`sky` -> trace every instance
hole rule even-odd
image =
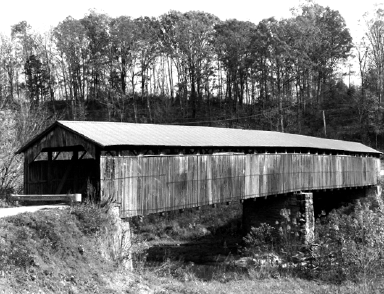
[[[54,27],[68,16],[78,19],[82,18],[90,9],[94,9],[96,12],[105,13],[112,17],[116,17],[124,15],[129,16],[134,18],[142,16],[158,16],[172,10],[176,10],[182,12],[197,10],[211,13],[223,20],[236,18],[237,20],[250,21],[256,24],[263,19],[274,16],[276,19],[287,18],[291,16],[290,8],[299,6],[302,0],[190,0],[144,0],[140,1],[126,0],[16,0],[0,0],[2,2],[0,13],[0,32],[9,36],[11,26],[25,20],[31,25],[33,30],[43,33]],[[323,6],[328,6],[334,10],[338,10],[344,18],[349,29],[354,39],[360,37],[358,21],[366,11],[372,10],[376,3],[384,2],[384,0],[365,0],[361,1],[341,0],[317,0],[315,2]]]

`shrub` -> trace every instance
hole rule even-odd
[[[79,222],[78,226],[82,233],[86,235],[93,235],[97,234],[100,230],[110,222],[110,219],[107,213],[108,208],[100,208],[99,205],[91,203],[81,204],[75,205],[71,207],[71,214],[76,216]]]
[[[265,223],[261,223],[259,227],[252,227],[250,232],[243,238],[243,247],[239,249],[242,254],[247,256],[258,255],[265,253],[269,253],[273,252],[277,254],[286,261],[291,261],[298,251],[303,248],[302,239],[300,236],[301,232],[301,228],[298,219],[302,218],[300,214],[292,216],[289,209],[283,209],[279,212],[282,217],[281,221],[276,223],[275,227]]]
[[[243,238],[244,244],[242,251],[243,254],[248,255],[258,254],[275,250],[277,240],[276,229],[273,227],[263,222],[259,227],[252,227],[250,232]]]
[[[330,214],[327,221],[322,224],[318,222],[316,228],[318,246],[316,262],[319,269],[318,277],[337,283],[347,280],[359,282],[383,277],[384,261],[384,208],[380,199],[375,199],[371,198],[363,204],[358,202],[353,210],[351,214],[345,214],[345,209],[334,211]]]

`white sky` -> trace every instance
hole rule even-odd
[[[233,18],[240,20],[245,20],[257,23],[261,20],[273,16],[277,19],[291,17],[290,8],[299,6],[302,0],[205,0],[144,0],[140,1],[134,0],[24,0],[0,0],[1,4],[0,17],[0,32],[4,34],[10,34],[10,26],[24,20],[27,21],[35,31],[43,32],[48,31],[50,27],[54,27],[68,16],[72,16],[76,19],[82,18],[90,9],[94,9],[98,12],[107,14],[112,17],[124,15],[133,17],[146,16],[158,16],[171,10],[175,10],[183,12],[194,10],[198,10],[211,13],[223,20]],[[323,6],[328,6],[332,9],[339,11],[346,21],[347,25],[350,30],[353,37],[358,37],[358,21],[366,11],[372,10],[375,3],[383,2],[384,0],[317,0],[315,2]]]

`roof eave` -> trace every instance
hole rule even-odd
[[[36,142],[43,137],[58,125],[58,121],[55,121],[55,122],[42,132],[37,135],[31,139],[16,151],[15,154],[19,154],[23,153],[32,145]]]

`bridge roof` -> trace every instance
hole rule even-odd
[[[250,130],[194,126],[143,124],[112,122],[76,121],[57,121],[18,150],[17,153],[24,152],[36,142],[37,142],[55,127],[61,127],[80,136],[89,141],[102,148],[113,146],[156,146],[189,147],[240,147],[293,148],[305,148],[343,151],[357,153],[372,153],[379,154],[381,152],[360,143],[348,141],[336,140],[293,134],[269,131]]]

